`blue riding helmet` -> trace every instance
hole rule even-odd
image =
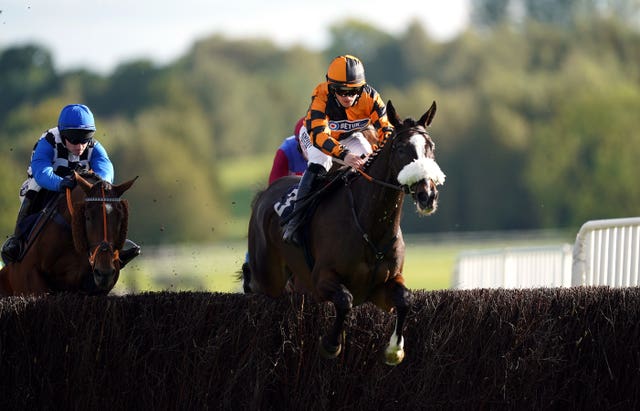
[[[70,129],[92,131],[96,131],[94,117],[91,111],[87,106],[80,104],[72,104],[64,107],[60,114],[58,122],[58,129],[61,131]]]

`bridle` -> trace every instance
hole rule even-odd
[[[355,169],[360,175],[368,181],[385,187],[404,192],[406,194],[415,194],[415,190],[410,187],[417,185],[415,183],[411,186],[404,184],[394,184],[381,180],[375,178],[371,176],[362,169]],[[402,133],[406,133],[412,131],[425,137],[428,144],[430,139],[427,133],[413,127],[402,131]],[[392,140],[391,142],[391,151],[393,151],[397,148],[395,146],[398,136],[401,134],[397,134],[394,130],[394,134],[388,139]],[[385,146],[381,146],[378,150],[378,154],[379,152]]]
[[[388,253],[393,247],[398,238],[398,234],[396,232],[384,246],[380,248],[375,244],[362,226],[357,215],[354,197],[349,184],[349,180],[344,173],[343,177],[347,191],[350,206],[354,222],[364,241],[370,248],[374,256],[375,261],[372,273],[376,273],[379,266]],[[376,179],[361,169],[355,169],[360,175],[368,181],[379,185],[409,194],[415,194],[415,190],[411,188],[417,185],[415,182],[412,186],[405,184],[393,184],[383,180]],[[384,144],[391,144],[390,148],[392,152],[396,149],[395,145],[400,134],[396,134],[394,130],[394,135],[388,138],[393,140]],[[413,127],[402,131],[402,133],[406,133],[412,131],[425,136],[427,143],[431,142],[427,135],[424,131],[417,130]],[[380,146],[375,155],[379,155],[384,146]],[[374,278],[372,274],[372,282]]]
[[[85,203],[94,202],[102,202],[102,208],[103,234],[103,240],[92,249],[89,246],[89,254],[88,258],[92,270],[95,270],[95,263],[98,252],[110,252],[113,256],[113,262],[119,261],[119,250],[115,249],[113,242],[108,241],[107,217],[106,204],[108,202],[120,202],[123,200],[119,197],[106,197],[104,185],[101,185],[101,197],[86,197],[84,200]],[[66,191],[66,195],[67,205],[72,218],[73,219],[75,212],[71,198],[71,189],[67,188]]]

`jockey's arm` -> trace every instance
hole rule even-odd
[[[107,152],[101,144],[97,141],[95,141],[91,157],[90,164],[91,170],[101,177],[102,179],[107,181],[113,184],[114,178],[114,168],[112,163],[108,156]]]
[[[51,191],[59,191],[62,178],[54,173],[52,160],[55,154],[54,149],[45,139],[40,139],[35,148],[31,161],[31,171],[36,182],[39,186]]]

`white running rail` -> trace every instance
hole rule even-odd
[[[582,226],[577,235],[573,253],[572,286],[595,286],[606,285],[616,287],[639,286],[640,230],[640,217],[588,221]]]
[[[452,288],[457,289],[488,288],[526,288],[571,286],[572,247],[569,243],[556,246],[520,247],[467,251],[460,253],[454,271]]]

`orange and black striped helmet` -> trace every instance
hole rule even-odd
[[[361,61],[357,57],[350,55],[342,55],[337,57],[330,63],[326,77],[327,81],[331,84],[342,87],[351,87],[356,88],[364,86],[366,83],[364,67]]]

